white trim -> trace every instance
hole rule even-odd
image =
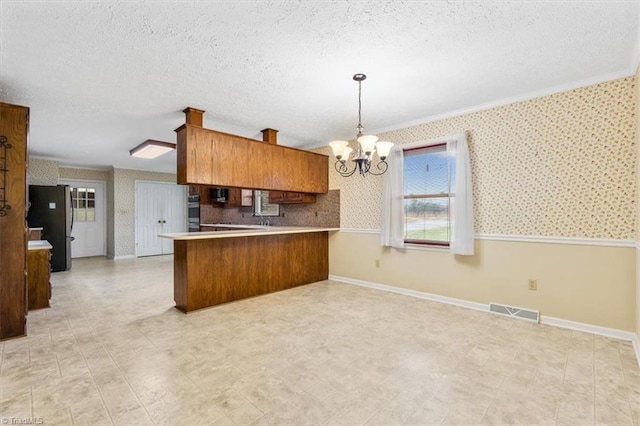
[[[485,110],[526,101],[554,94],[573,90],[623,78],[630,77],[636,74],[634,70],[625,69],[623,70],[599,76],[577,81],[518,95],[448,112],[437,114],[423,118],[409,121],[382,128],[370,129],[369,133],[378,135],[382,133],[403,129],[463,115],[470,114]]]
[[[175,172],[162,170],[142,169],[138,168],[120,167],[115,167],[114,165],[113,170],[129,170],[143,172],[155,173],[171,175],[177,175],[177,171]],[[163,182],[167,182],[177,184],[177,182],[175,181],[161,181]]]
[[[385,291],[389,292],[443,303],[490,313],[489,308],[489,304],[475,302],[413,290],[371,282],[334,275],[329,275],[329,280]],[[575,330],[618,339],[630,341],[633,343],[637,358],[640,366],[640,343],[636,334],[632,332],[604,327],[552,317],[540,315],[540,323],[542,324]]]
[[[112,166],[96,167],[98,166],[91,167],[85,166],[71,165],[67,165],[59,162],[59,168],[70,169],[89,170],[93,171],[108,172],[113,168]]]
[[[380,229],[368,229],[348,228],[340,228],[340,232],[351,233],[372,234],[380,234]]]
[[[134,255],[121,255],[119,256],[115,256],[114,255],[113,260],[121,260],[130,259],[134,259],[137,257]]]
[[[92,183],[101,183],[106,185],[107,182],[103,180],[99,180],[81,179],[61,178],[57,179],[60,185],[60,182],[78,182],[85,183],[83,182]],[[62,183],[63,185],[66,183]]]
[[[476,239],[486,240],[509,241],[522,242],[545,243],[561,244],[582,245],[621,247],[634,247],[634,240],[605,239],[587,238],[561,237],[530,236],[520,235],[485,234],[476,234]]]
[[[640,342],[639,338],[637,334],[634,334],[632,341],[636,358],[639,366],[640,366]]]
[[[640,241],[639,241],[635,243],[635,248],[639,250],[640,250]]]
[[[329,275],[329,280],[337,281],[345,283],[404,295],[448,304],[486,312],[489,312],[489,305],[481,303],[464,300],[413,290],[392,286],[376,283],[334,275]]]
[[[636,335],[632,332],[599,326],[553,317],[541,315],[540,318],[540,323],[553,326],[589,333],[622,340],[633,341]]]
[[[475,238],[479,240],[505,241],[516,242],[539,243],[546,243],[572,245],[578,245],[601,246],[616,247],[635,248],[640,249],[640,243],[633,240],[607,239],[585,238],[563,237],[530,236],[522,235],[489,234],[475,234]],[[349,233],[374,234],[379,234],[381,230],[375,229],[340,228],[340,232]],[[412,248],[420,248],[423,246],[417,245],[412,245]]]
[[[510,97],[500,99],[477,105],[442,113],[436,114],[422,118],[411,120],[385,127],[370,129],[369,134],[379,134],[417,126],[458,116],[470,114],[485,110],[517,103],[554,94],[573,90],[623,78],[634,76],[637,70],[633,65],[638,65],[638,59],[640,59],[640,41],[632,54],[632,66],[623,70],[560,85]],[[320,144],[311,143],[313,144],[302,144],[301,148],[309,150],[325,147],[329,147],[326,143]]]

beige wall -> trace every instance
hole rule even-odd
[[[550,238],[563,237],[620,241],[626,247],[477,240],[478,254],[469,258],[454,257],[448,253],[419,250],[381,250],[377,234],[341,233],[331,238],[330,274],[485,303],[492,301],[540,310],[543,315],[631,331],[636,330],[636,262],[631,245],[636,233],[636,89],[634,76],[535,99],[423,124],[379,135],[386,140],[400,144],[432,139],[463,130],[468,131],[474,187],[475,230],[477,234],[544,237]],[[330,187],[341,190],[341,227],[376,230],[380,228],[381,178],[339,177],[331,164]],[[527,290],[527,279],[538,279],[538,291]],[[375,268],[374,259],[381,259],[381,268]]]
[[[341,232],[331,236],[330,260],[331,274],[434,294],[487,304],[493,302],[539,310],[542,315],[566,319],[629,331],[634,330],[635,290],[631,284],[635,278],[635,253],[634,248],[476,240],[474,256],[454,256],[446,251],[399,250],[380,247],[378,234],[349,233]],[[531,278],[538,279],[538,291],[528,291],[527,282]],[[380,267],[375,267],[375,259],[380,260]]]

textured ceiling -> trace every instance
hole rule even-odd
[[[151,161],[130,158],[127,151],[148,138],[175,142],[173,130],[184,122],[183,108],[190,106],[206,110],[204,126],[256,138],[264,127],[279,129],[279,143],[292,146],[315,147],[337,138],[353,138],[357,121],[357,85],[350,77],[358,71],[369,75],[363,86],[363,124],[368,131],[391,128],[437,115],[560,86],[630,75],[635,67],[638,31],[638,2],[454,2],[376,2],[314,1],[172,2],[0,1],[0,100],[31,107],[31,155],[56,159],[66,165],[109,166],[164,171],[175,171],[175,152]]]

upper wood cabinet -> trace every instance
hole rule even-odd
[[[253,205],[253,190],[248,189],[234,188],[229,188],[228,206],[233,207],[249,207]]]
[[[277,145],[203,128],[193,124],[185,124],[177,129],[177,180],[179,184],[189,184],[309,193],[328,193],[328,158],[324,155],[302,150]]]
[[[0,103],[0,340],[26,334],[27,293],[27,228],[26,224],[27,186],[27,147],[29,116],[29,108],[4,103]]]
[[[311,194],[294,192],[274,191],[269,191],[269,203],[274,204],[296,204],[311,203],[315,203],[317,198],[316,194]]]

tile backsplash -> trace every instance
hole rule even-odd
[[[340,228],[340,190],[331,190],[326,194],[318,194],[316,203],[306,204],[281,204],[280,209],[280,216],[274,217],[265,217],[272,226],[304,226]],[[201,223],[212,223],[259,224],[261,218],[253,216],[253,207],[235,207],[215,208],[209,205],[201,205]]]

